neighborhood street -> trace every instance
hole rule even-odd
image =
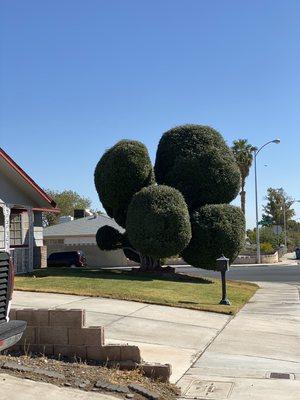
[[[231,280],[238,280],[254,282],[278,282],[296,284],[300,284],[300,265],[291,264],[282,266],[280,265],[244,266],[232,266],[230,270],[227,273],[227,278]],[[198,276],[203,276],[220,277],[220,273],[212,271],[207,271],[203,269],[199,269],[191,267],[179,267],[175,270],[183,273],[187,273]]]

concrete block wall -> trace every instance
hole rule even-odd
[[[39,246],[38,248],[36,245],[33,249],[33,264],[34,268],[46,268],[47,266],[47,247],[45,246]]]
[[[24,352],[34,352],[41,353],[46,355],[65,356],[69,358],[76,357],[82,359],[86,359],[107,362],[126,362],[141,363],[140,349],[136,346],[126,345],[105,345],[104,328],[100,326],[95,326],[85,327],[85,310],[77,309],[63,309],[11,309],[10,314],[10,319],[15,320],[15,319],[27,321],[27,327],[21,339],[12,349]]]
[[[239,255],[233,263],[234,264],[255,264],[256,262],[256,255],[254,254],[252,255]],[[266,255],[268,254],[261,254],[261,263],[266,264],[274,263],[278,263],[279,262],[279,258],[277,250],[274,254]]]

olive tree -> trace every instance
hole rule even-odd
[[[97,234],[97,244],[103,250],[123,249],[126,256],[141,263],[141,269],[159,269],[162,258],[180,254],[189,263],[197,267],[213,269],[217,258],[223,254],[233,260],[243,245],[245,225],[241,210],[228,204],[239,194],[241,179],[239,168],[231,150],[222,137],[214,128],[198,125],[183,125],[170,130],[163,134],[158,146],[154,168],[155,176],[147,150],[142,143],[136,141],[122,140],[104,153],[95,170],[95,184],[101,201],[106,211],[126,231],[122,233],[110,227],[101,227]]]

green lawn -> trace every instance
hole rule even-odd
[[[19,290],[94,296],[145,302],[200,310],[211,311],[229,314],[234,314],[250,299],[257,289],[256,284],[229,281],[227,285],[228,298],[231,302],[231,306],[218,305],[221,295],[220,279],[206,279],[181,275],[170,278],[161,275],[147,274],[138,274],[126,271],[111,270],[107,271],[100,270],[59,268],[49,268],[34,271],[34,276],[15,276],[15,289]]]

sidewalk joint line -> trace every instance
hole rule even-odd
[[[177,384],[180,380],[196,363],[202,356],[206,351],[212,344],[216,339],[223,331],[228,325],[235,317],[236,315],[230,317],[229,318],[224,325],[216,334],[213,338],[210,339],[210,340],[199,354],[199,355],[197,358],[181,376],[175,383]]]

